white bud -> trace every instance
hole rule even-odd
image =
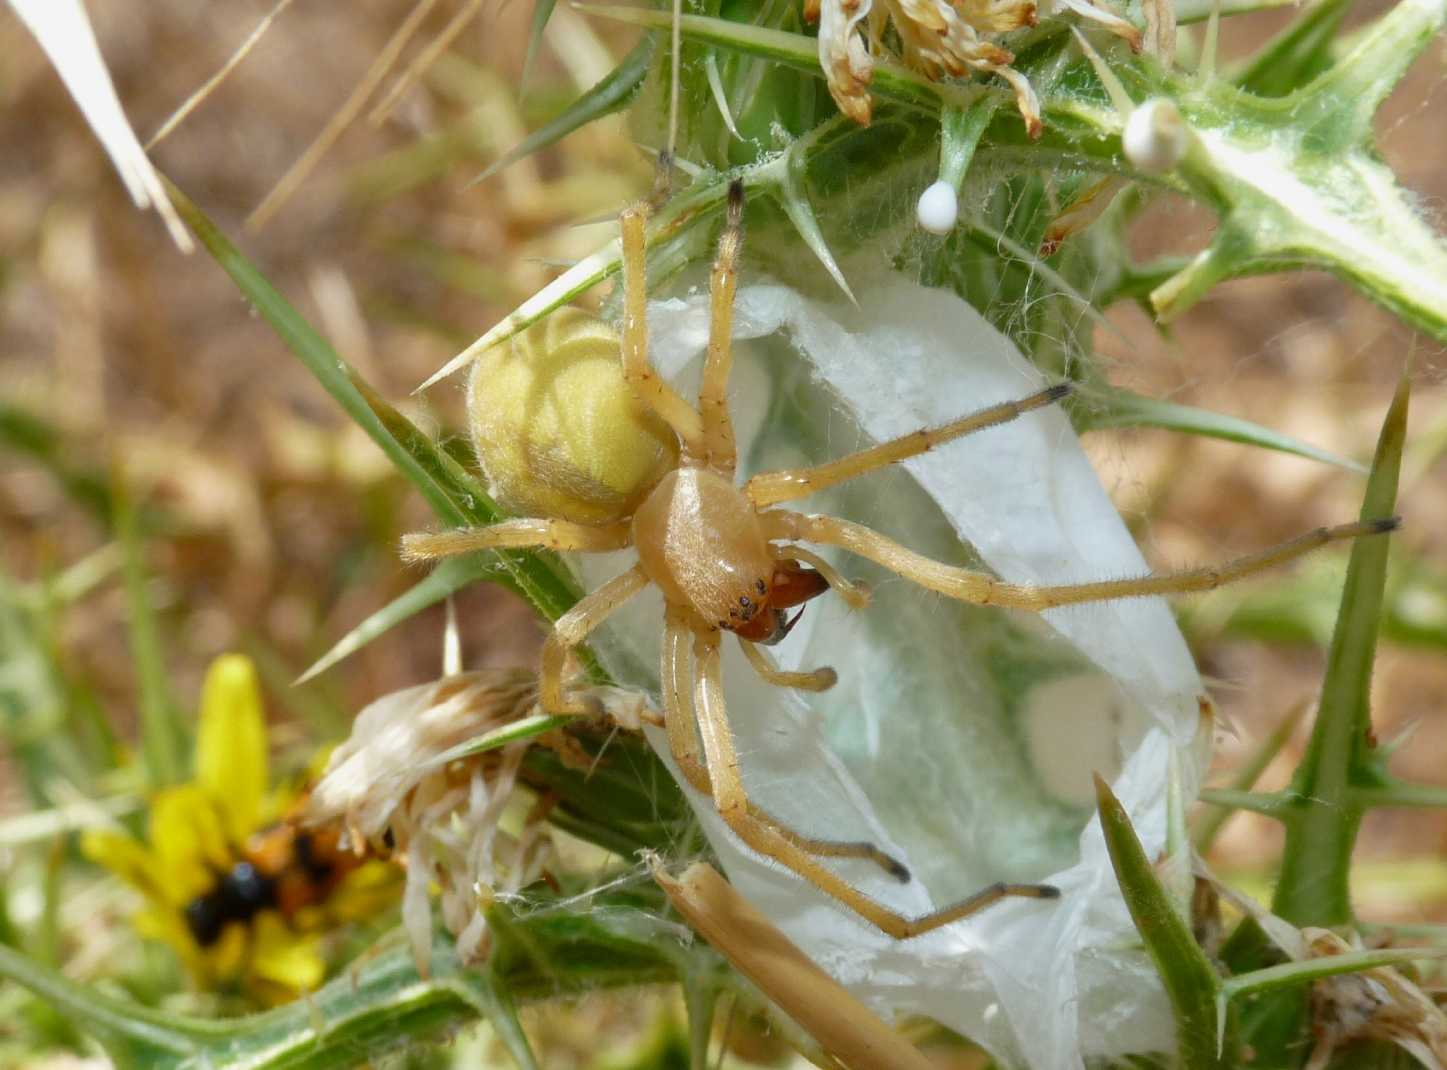
[[[920,227],[928,232],[939,235],[945,235],[951,232],[958,217],[958,202],[955,190],[949,183],[942,180],[934,183],[925,190],[920,197],[917,206],[917,219]]]
[[[1152,98],[1133,110],[1127,122],[1122,138],[1124,154],[1134,167],[1147,174],[1163,174],[1176,168],[1185,154],[1189,131],[1174,101],[1164,98]]]

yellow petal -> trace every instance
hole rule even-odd
[[[254,924],[254,940],[250,974],[259,980],[285,988],[294,993],[313,990],[320,986],[325,976],[325,965],[321,955],[319,937],[295,933],[277,914],[267,911],[258,916]]]
[[[151,898],[158,897],[159,890],[154,879],[159,867],[157,857],[141,843],[129,835],[108,830],[92,829],[83,833],[79,842],[83,855],[91,861],[107,869]]]
[[[234,860],[234,850],[229,841],[216,805],[208,794],[195,785],[188,784],[165,790],[157,795],[151,807],[149,836],[158,866],[155,882],[170,903],[181,906],[211,888],[219,875],[229,869]]]
[[[247,925],[233,922],[223,928],[218,939],[205,950],[207,968],[215,982],[230,981],[240,977],[247,965],[248,949],[251,933]]]
[[[212,979],[203,949],[197,944],[181,915],[173,908],[157,905],[153,905],[137,912],[132,919],[133,928],[143,937],[165,943],[176,953],[197,984],[203,987],[210,987]]]
[[[338,921],[353,921],[373,917],[392,906],[399,898],[402,885],[402,871],[394,864],[378,860],[370,860],[348,875],[333,894],[327,904],[330,915]]]
[[[218,657],[208,670],[202,695],[197,742],[196,765],[197,782],[221,805],[233,842],[241,843],[259,826],[261,805],[268,781],[266,727],[257,674],[253,663],[245,656],[232,654]]]

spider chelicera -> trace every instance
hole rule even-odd
[[[781,863],[891,936],[904,940],[964,918],[1007,896],[1055,898],[1059,890],[1044,884],[995,884],[953,905],[920,917],[905,917],[867,896],[820,863],[821,856],[868,859],[902,881],[910,878],[904,866],[871,844],[815,839],[788,827],[751,802],[743,785],[721,685],[720,649],[723,631],[734,632],[749,662],[765,681],[783,687],[820,691],[836,683],[833,669],[783,673],[772,666],[756,645],[778,643],[793,625],[786,611],[832,589],[857,608],[868,604],[868,595],[800,542],[842,548],[932,591],[970,603],[1036,611],[1083,602],[1207,590],[1305,553],[1331,541],[1391,531],[1397,520],[1368,521],[1325,528],[1222,566],[1064,586],[1026,586],[927,559],[867,527],[839,518],[774,508],[1059,401],[1071,392],[1066,383],[874,446],[823,465],[757,474],[740,485],[735,482],[737,456],[728,402],[733,305],[742,233],[743,185],[736,181],[729,188],[726,222],[711,275],[709,341],[696,407],[680,395],[650,366],[646,320],[645,231],[650,203],[635,205],[621,214],[624,305],[621,332],[605,355],[606,379],[591,394],[615,390],[625,401],[646,457],[621,491],[591,494],[585,507],[550,506],[556,515],[508,520],[483,528],[407,535],[403,555],[415,561],[483,549],[531,547],[590,553],[636,548],[638,563],[588,594],[558,620],[542,648],[540,705],[551,713],[584,715],[596,711],[566,690],[568,653],[623,604],[652,583],[666,602],[661,659],[662,721],[673,757],[688,783],[711,798],[727,826],[750,848]],[[528,488],[515,499],[570,502],[590,480],[545,464],[537,469],[559,485]],[[517,451],[515,442],[487,442],[477,433],[484,468],[493,449]],[[530,329],[528,344],[548,351],[547,322]],[[487,406],[486,384],[474,373],[472,406]],[[603,326],[587,318],[594,335]]]

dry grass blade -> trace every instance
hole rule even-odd
[[[247,219],[245,225],[250,230],[260,229],[276,214],[354,119],[397,60],[402,51],[438,0],[419,0],[416,5],[377,56],[354,91],[308,148]]]
[[[651,862],[652,874],[677,909],[707,941],[813,1037],[832,1056],[853,1070],[928,1070],[931,1064],[923,1055],[818,966],[706,863],[693,863],[677,879],[667,873],[656,858]]]
[[[478,13],[481,7],[481,0],[471,0],[464,8],[456,13],[451,21],[408,67],[369,115],[368,122],[375,124],[382,123],[404,94],[453,42],[466,26]]]
[[[275,21],[291,4],[294,0],[278,0],[273,8],[258,24],[222,67],[184,102],[162,125],[146,143],[145,147],[148,151],[172,133],[187,116],[217,89],[220,85],[247,56]]]

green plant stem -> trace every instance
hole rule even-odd
[[[131,652],[137,680],[141,743],[149,785],[153,790],[178,782],[185,776],[184,733],[169,690],[168,675],[158,627],[148,589],[149,582],[136,509],[121,474],[117,471],[112,490],[118,539],[123,549],[123,561]]]
[[[1364,809],[1387,807],[1410,808],[1447,808],[1447,787],[1436,785],[1422,785],[1393,781],[1381,786],[1357,787],[1353,793],[1356,804]]]
[[[1292,804],[1292,798],[1285,793],[1262,793],[1242,790],[1222,788],[1207,788],[1202,790],[1199,798],[1202,802],[1235,810],[1245,810],[1266,816],[1280,818]]]
[[[117,1065],[162,1070],[322,1070],[353,1066],[378,1055],[488,1017],[519,1053],[526,1050],[512,1011],[512,999],[537,1000],[604,987],[676,981],[683,969],[718,972],[717,959],[705,948],[683,948],[679,927],[661,919],[662,899],[647,887],[636,893],[616,892],[597,897],[595,915],[575,914],[536,903],[528,914],[495,918],[496,947],[486,968],[461,963],[447,937],[434,939],[431,975],[419,978],[409,945],[391,938],[309,998],[262,1013],[228,1020],[210,1020],[153,1010],[79,984],[0,944],[0,976],[25,986],[101,1042]]]
[[[1226,1001],[1248,993],[1259,993],[1307,984],[1321,978],[1398,965],[1418,960],[1440,958],[1447,954],[1447,948],[1392,948],[1349,952],[1296,961],[1252,971],[1226,979],[1222,984],[1222,994]]]
[[[1280,752],[1302,719],[1308,707],[1307,702],[1299,702],[1282,720],[1261,745],[1237,771],[1227,791],[1249,792],[1269,764]],[[1196,850],[1204,855],[1209,849],[1225,823],[1234,812],[1234,807],[1221,805],[1216,807],[1198,823],[1194,840]]]

